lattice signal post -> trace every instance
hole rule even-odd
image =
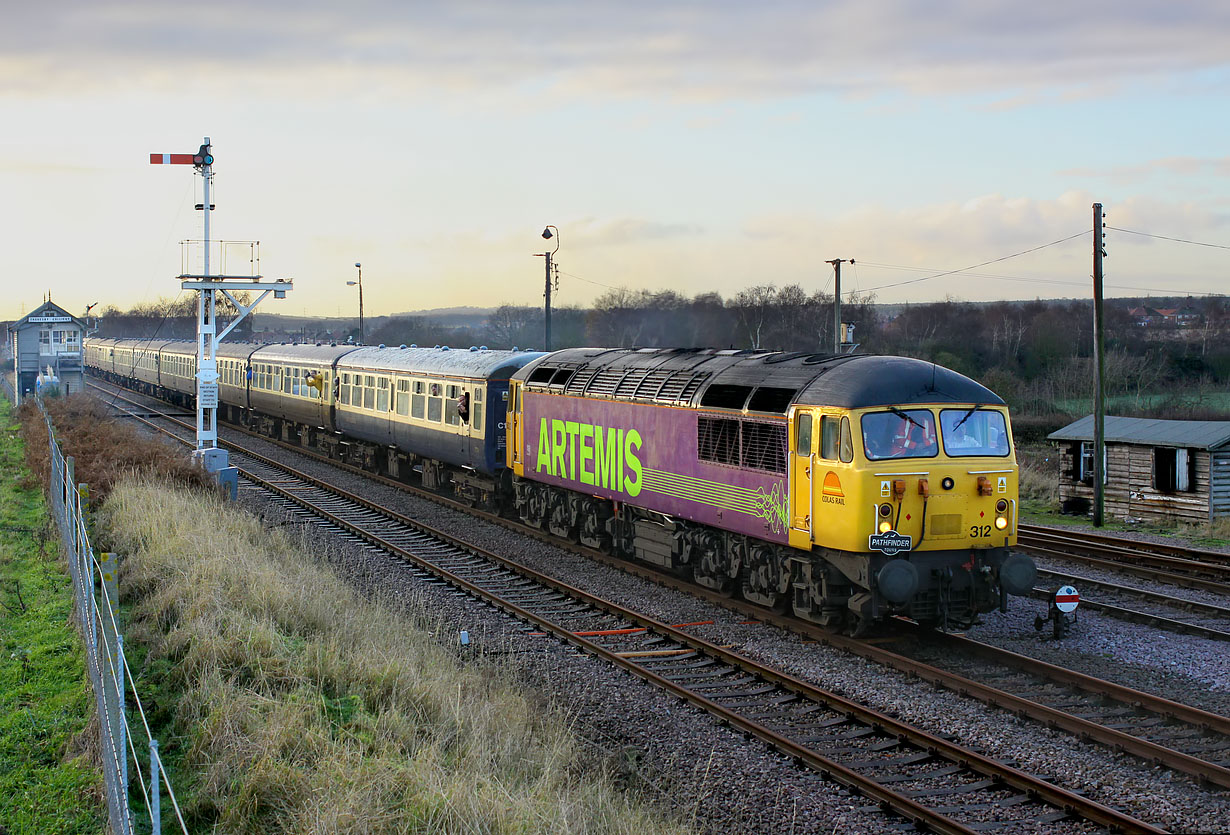
[[[261,275],[212,275],[210,268],[210,214],[214,207],[210,201],[214,159],[209,137],[205,137],[203,143],[195,154],[150,154],[150,164],[192,165],[203,178],[203,203],[195,207],[203,212],[203,271],[201,275],[179,275],[183,290],[198,290],[196,449],[193,458],[232,490],[232,496],[237,488],[237,472],[229,463],[226,451],[217,447],[218,372],[216,354],[217,345],[263,300],[272,292],[275,299],[282,299],[293,286],[292,280],[286,278],[264,283]],[[219,332],[216,319],[216,297],[220,292],[240,313]],[[241,291],[253,291],[261,293],[251,304],[244,305],[233,293]]]

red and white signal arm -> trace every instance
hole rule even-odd
[[[1078,606],[1080,597],[1076,589],[1069,585],[1065,585],[1057,590],[1054,596],[1054,601],[1057,609],[1061,612],[1067,614],[1075,611]]]

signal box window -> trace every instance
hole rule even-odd
[[[986,456],[1008,456],[1010,446],[1003,413],[995,410],[945,409],[939,413],[945,453],[953,457]]]
[[[933,457],[939,453],[933,414],[927,409],[902,410],[895,409],[891,411],[869,413],[862,416],[861,423],[865,454],[869,460],[876,460]]]

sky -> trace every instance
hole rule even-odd
[[[413,0],[220,0],[199,6],[142,0],[0,1],[0,319],[17,318],[40,304],[45,294],[74,314],[95,302],[123,309],[180,294],[179,274],[200,271],[200,226],[201,179],[190,166],[149,165],[149,153],[192,153],[209,136],[214,154],[212,238],[259,242],[259,274],[295,282],[285,301],[263,301],[260,312],[319,316],[356,315],[355,262],[361,262],[366,316],[444,307],[543,303],[543,251],[558,245],[559,286],[553,304],[586,306],[613,288],[733,295],[763,283],[832,292],[831,259],[843,258],[842,290],[873,294],[880,303],[1091,296],[1093,203],[1105,205],[1107,296],[1226,293],[1230,288],[1230,4],[1222,2],[909,0],[417,2]],[[226,272],[248,273],[250,246],[226,246]],[[540,236],[548,223],[560,232],[550,243]]]

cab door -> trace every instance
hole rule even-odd
[[[507,416],[507,430],[508,460],[515,474],[519,476],[523,475],[522,448],[522,440],[523,430],[521,418],[521,382],[511,379],[509,386]]]
[[[790,520],[789,543],[795,547],[810,549],[813,539],[813,505],[812,477],[814,469],[816,417],[812,412],[795,409],[790,423],[792,433],[789,459]]]

